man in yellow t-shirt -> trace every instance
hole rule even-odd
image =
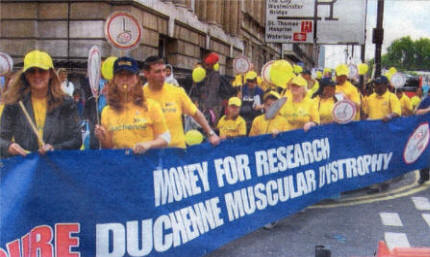
[[[363,109],[364,112],[368,119],[374,120],[377,119],[382,119],[386,122],[390,120],[395,117],[399,117],[401,114],[401,107],[400,102],[396,95],[392,93],[388,90],[388,80],[384,75],[375,79],[374,83],[375,87],[375,92],[367,98],[366,104]]]
[[[227,113],[226,115],[222,116],[218,123],[217,127],[219,130],[220,138],[223,139],[240,136],[246,136],[246,122],[239,114],[240,109],[241,105],[241,99],[237,97],[231,97],[228,102]]]
[[[397,89],[396,94],[400,102],[401,106],[402,117],[403,116],[408,116],[412,114],[413,112],[411,101],[409,97],[405,94],[404,94],[402,89]]]
[[[347,65],[344,64],[340,65],[336,68],[336,81],[337,83],[335,91],[336,95],[338,95],[339,94],[353,102],[356,106],[357,114],[355,118],[355,120],[359,120],[360,118],[360,107],[361,103],[360,98],[360,94],[357,88],[353,85],[347,80],[347,76],[349,75],[349,69]]]
[[[156,56],[150,56],[145,60],[143,69],[144,75],[148,82],[143,89],[145,98],[152,99],[159,103],[165,116],[166,120],[171,136],[171,141],[168,147],[175,147],[186,148],[185,139],[182,121],[182,115],[186,114],[192,117],[202,128],[208,137],[208,141],[212,144],[215,145],[219,144],[220,139],[211,128],[203,114],[201,113],[193,103],[182,87],[176,87],[165,82],[166,75],[165,72],[165,65],[163,59]]]

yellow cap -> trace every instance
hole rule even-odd
[[[257,78],[257,73],[254,71],[251,71],[247,72],[245,76],[245,80],[253,80]]]
[[[264,94],[263,99],[263,101],[266,100],[267,97],[272,96],[276,98],[276,99],[280,99],[281,97],[279,93],[275,91],[272,90]]]
[[[332,72],[332,69],[330,68],[324,68],[323,72],[326,73]]]
[[[231,97],[230,99],[229,97],[228,104],[229,106],[232,105],[239,107],[241,106],[242,102],[240,98],[236,97]]]
[[[336,76],[341,76],[343,75],[348,76],[349,74],[349,69],[347,65],[346,64],[342,64],[336,67]]]
[[[293,84],[301,87],[306,87],[307,85],[307,81],[301,76],[296,76],[291,82],[292,86]]]
[[[301,74],[299,73],[303,72],[303,68],[302,67],[298,65],[294,65],[293,68],[295,74]]]
[[[48,70],[52,68],[54,68],[53,62],[51,58],[48,53],[41,51],[37,50],[33,50],[26,54],[24,58],[24,63],[23,72],[26,72],[28,69],[36,67],[44,70]]]

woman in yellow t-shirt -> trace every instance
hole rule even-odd
[[[142,84],[138,76],[139,70],[136,62],[133,58],[125,57],[121,57],[116,60],[114,64],[114,75],[110,85],[108,87],[108,104],[103,110],[101,116],[101,125],[97,125],[95,129],[95,135],[99,140],[103,148],[132,148],[135,153],[143,153],[152,148],[157,148],[166,147],[170,140],[170,136],[162,110],[158,103],[150,99],[145,99],[143,93]]]
[[[320,85],[318,91],[313,95],[316,106],[317,104],[317,108],[320,118],[320,124],[327,124],[333,122],[333,118],[332,113],[334,106],[337,101],[335,97],[335,89],[336,83],[330,78],[325,78],[320,81]]]
[[[5,157],[16,155],[26,156],[30,152],[38,151],[41,154],[55,150],[77,149],[81,146],[82,138],[79,123],[80,123],[76,107],[71,97],[66,96],[61,89],[61,83],[55,71],[52,59],[48,53],[38,50],[34,50],[27,53],[24,59],[23,69],[15,74],[10,85],[6,91],[2,96],[5,104],[0,124],[0,156]]]
[[[313,99],[306,97],[306,89],[307,83],[305,79],[300,76],[296,76],[291,82],[289,87],[291,92],[291,96],[280,110],[280,114],[287,120],[289,126],[289,130],[299,129],[303,128],[306,132],[312,127],[318,125],[320,122],[320,118],[318,110],[315,104]]]
[[[278,134],[287,130],[288,126],[287,122],[284,117],[280,116],[279,114],[275,115],[272,119],[266,119],[265,114],[261,114],[253,120],[251,129],[248,136],[254,136],[272,133],[274,136]],[[263,96],[264,109],[266,113],[276,100],[280,99],[280,95],[276,91],[268,90]]]

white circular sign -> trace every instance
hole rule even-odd
[[[271,83],[270,76],[270,70],[271,66],[274,62],[274,60],[272,60],[268,62],[262,67],[261,74],[263,81],[270,84]]]
[[[247,57],[243,56],[236,58],[233,61],[233,68],[235,73],[245,73],[249,71],[251,67],[251,63],[249,61]]]
[[[353,120],[356,114],[356,108],[354,103],[348,100],[342,100],[338,102],[337,102],[334,107],[332,113],[332,114],[334,121],[340,124],[344,124],[348,123]]]
[[[405,163],[407,164],[411,164],[413,163],[420,157],[427,147],[429,143],[430,136],[429,129],[429,124],[430,123],[426,122],[418,126],[418,128],[413,132],[408,141],[405,147],[403,154],[403,158]]]
[[[136,18],[130,14],[126,12],[115,12],[106,20],[105,27],[105,35],[109,43],[114,47],[120,49],[131,49],[135,47],[140,43],[142,36],[142,30],[140,24]]]
[[[98,96],[99,84],[101,72],[100,67],[101,69],[101,53],[98,47],[97,46],[93,46],[89,51],[88,63],[88,67],[87,67],[89,82],[93,96],[96,97]]]
[[[349,66],[348,64],[349,71],[349,75],[347,76],[351,79],[355,78],[357,77],[359,73],[358,74],[358,69],[356,65],[354,64],[350,64]]]
[[[406,77],[403,73],[399,72],[395,72],[397,73],[393,74],[390,81],[393,86],[398,89],[399,88],[401,88],[405,85],[406,81]]]
[[[8,54],[1,52],[0,53],[0,76],[4,75],[12,71],[13,67],[13,60]]]

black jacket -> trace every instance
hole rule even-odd
[[[80,149],[82,142],[82,136],[80,128],[80,121],[76,107],[71,97],[66,96],[62,104],[57,107],[47,114],[43,134],[43,139],[46,144],[51,144],[55,150],[70,149]],[[10,156],[8,149],[14,137],[14,142],[18,143],[23,148],[32,152],[37,151],[39,147],[37,138],[32,129],[18,103],[5,106],[2,114],[0,128],[0,156],[5,157]],[[34,117],[30,94],[23,98],[23,103],[34,123]]]

